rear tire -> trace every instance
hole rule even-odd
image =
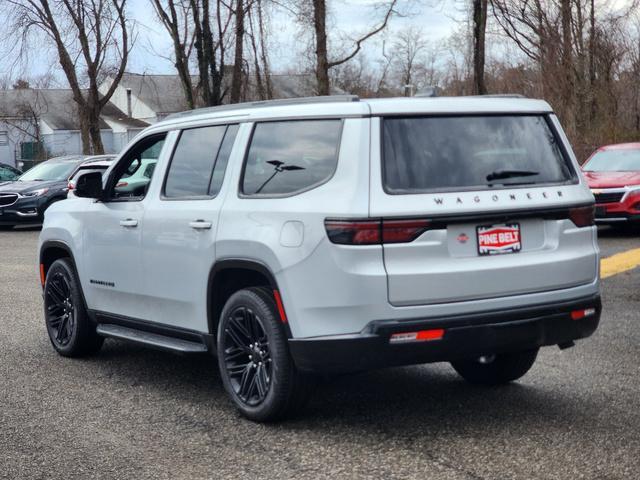
[[[221,314],[217,336],[217,345],[219,369],[225,390],[241,414],[251,420],[259,422],[268,422],[282,419],[298,411],[306,402],[309,392],[309,377],[298,371],[294,364],[289,352],[286,332],[280,319],[272,291],[263,287],[253,287],[236,292],[227,301]]]
[[[477,358],[459,361],[451,362],[452,366],[460,376],[470,383],[481,385],[499,385],[508,383],[518,379],[525,375],[533,365],[536,359],[538,353],[538,349],[534,349],[521,352],[499,354],[495,355],[489,355]]]
[[[54,348],[60,355],[68,357],[78,357],[93,354],[99,351],[103,343],[104,339],[96,333],[95,326],[91,321],[86,310],[80,285],[73,265],[70,259],[64,258],[55,261],[47,272],[44,290],[44,309],[46,325],[50,340]]]

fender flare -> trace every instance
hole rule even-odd
[[[214,337],[217,333],[215,327],[219,321],[215,316],[218,301],[213,288],[216,276],[223,271],[231,269],[241,269],[250,270],[258,273],[265,277],[268,281],[271,289],[279,291],[278,285],[272,270],[265,264],[259,260],[238,258],[225,258],[217,261],[211,268],[208,279],[207,292],[207,316],[209,331]],[[284,325],[288,338],[292,337],[288,323]]]

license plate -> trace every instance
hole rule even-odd
[[[487,255],[493,255],[519,252],[522,248],[521,243],[520,225],[517,223],[505,224],[483,226],[476,227],[477,234],[478,254],[482,256]]]

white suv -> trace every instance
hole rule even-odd
[[[247,418],[262,421],[280,418],[302,404],[314,373],[350,372],[387,366],[447,361],[467,380],[483,384],[502,384],[522,377],[534,363],[539,347],[556,344],[563,348],[594,332],[600,319],[599,254],[593,218],[593,199],[556,117],[544,101],[508,98],[454,98],[360,100],[354,97],[264,102],[205,109],[177,115],[148,128],[131,143],[103,176],[99,171],[79,177],[74,197],[49,208],[40,239],[40,264],[47,329],[53,345],[61,355],[75,356],[97,352],[105,336],[184,353],[208,352],[217,355],[222,381],[233,402]],[[132,192],[118,187],[147,164],[155,165],[149,182]]]

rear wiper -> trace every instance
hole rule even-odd
[[[493,172],[486,176],[486,181],[492,181],[494,180],[512,178],[514,177],[531,176],[537,175],[541,172],[526,170],[498,170]]]

